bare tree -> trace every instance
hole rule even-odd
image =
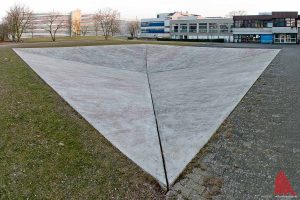
[[[15,41],[20,42],[23,32],[28,28],[30,19],[31,19],[32,13],[32,12],[30,9],[23,5],[19,5],[17,4],[10,8],[10,9],[7,13],[7,22],[9,23],[9,27],[10,33],[12,37],[13,41]]]
[[[6,41],[4,40],[8,39],[9,30],[9,26],[6,20],[4,18],[0,24],[0,41]]]
[[[34,36],[34,33],[35,27],[34,23],[32,19],[30,19],[28,27],[28,31],[29,30],[31,34],[31,38],[35,37]]]
[[[120,21],[119,16],[117,19],[112,21],[111,30],[111,35],[114,36],[115,34],[120,32]]]
[[[88,31],[88,25],[82,25],[80,28],[82,36],[86,36],[86,35]]]
[[[56,40],[56,35],[59,29],[60,29],[67,26],[68,21],[64,20],[63,15],[60,14],[53,11],[49,16],[47,20],[46,21],[47,26],[45,30],[49,32],[52,40],[54,43]]]
[[[236,11],[232,11],[227,14],[228,17],[238,16],[242,16],[247,14],[247,12],[243,10],[238,10]]]
[[[9,15],[7,15],[4,19],[6,22],[8,26],[7,28],[8,30],[8,35],[11,37],[12,41],[16,41],[16,32],[15,28],[16,28],[13,21],[12,17]]]
[[[93,23],[96,36],[98,36],[98,34],[100,27],[100,16],[97,12],[93,17]]]
[[[100,11],[96,14],[99,16],[99,23],[104,35],[105,39],[107,40],[110,34],[113,35],[119,31],[119,25],[120,13],[116,10],[115,10],[108,8],[109,9],[99,10]]]
[[[132,38],[135,37],[137,37],[138,32],[140,28],[140,24],[138,20],[134,20],[136,21],[130,21],[128,25],[128,30]]]

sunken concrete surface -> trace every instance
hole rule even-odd
[[[120,45],[113,46],[29,49],[14,49],[38,74],[72,106],[109,140],[127,156],[158,180],[161,184],[166,184],[161,155],[155,123],[146,72],[146,62],[148,67],[151,88],[166,165],[168,181],[172,184],[191,160],[204,145],[249,89],[255,81],[280,50],[256,49],[204,48],[143,45]]]

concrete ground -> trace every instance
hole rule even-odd
[[[162,151],[166,162],[166,169],[168,176],[168,181],[172,184],[190,161],[205,144],[223,121],[235,107],[251,86],[276,55],[279,50],[180,47],[168,46],[123,45],[119,46],[30,49],[21,49],[15,50],[36,72],[100,132],[126,155],[163,184],[166,184],[159,142],[157,135],[145,67],[147,62],[153,99],[161,140]]]
[[[193,161],[189,165],[186,171],[176,182],[168,194],[168,198],[173,199],[270,199],[281,199],[274,196],[274,183],[275,177],[279,170],[284,170],[299,198],[300,192],[300,117],[300,49],[299,45],[268,45],[246,44],[214,44],[210,45],[200,45],[205,46],[239,48],[281,48],[281,51],[272,62],[234,110],[221,126],[208,144],[204,147]],[[282,198],[285,199],[298,199],[296,198]]]

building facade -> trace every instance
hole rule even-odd
[[[299,32],[300,28],[300,17],[297,12],[274,12],[270,13],[265,13],[257,15],[233,16],[234,24],[233,32],[234,42],[239,43],[290,43],[294,44],[299,42],[300,36]]]
[[[71,32],[71,28],[70,24],[71,16],[70,14],[58,13],[33,13],[29,22],[28,27],[24,32],[22,36],[23,38],[34,37],[49,37],[49,24],[51,20],[55,15],[55,21],[53,22],[53,26],[57,26],[55,25],[60,24],[63,26],[57,31],[57,36],[70,36]]]
[[[22,38],[37,37],[50,37],[49,29],[49,25],[51,17],[55,16],[55,19],[53,23],[53,27],[56,27],[56,25],[61,24],[62,26],[58,30],[56,36],[80,36],[78,35],[85,36],[93,36],[102,35],[103,33],[100,25],[95,25],[95,17],[94,19],[95,14],[86,13],[82,13],[81,10],[77,9],[69,13],[55,13],[51,12],[47,13],[33,13],[27,29],[23,32]],[[129,36],[128,29],[129,20],[120,19],[119,22],[119,33],[116,35],[125,36]]]
[[[189,19],[183,18],[176,20],[172,20],[170,23],[171,29],[170,34],[170,38],[173,39],[206,39],[210,40],[217,39],[224,39],[225,42],[232,42],[233,40],[232,28],[233,26],[233,19],[231,18],[223,18],[217,17],[219,18],[207,18]]]
[[[184,17],[196,18],[199,16],[197,15],[180,12],[175,12],[171,13],[162,13],[158,14],[156,18],[153,18],[141,19],[140,30],[140,37],[143,38],[169,38],[170,36],[170,21],[178,19]]]

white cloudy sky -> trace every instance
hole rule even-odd
[[[203,16],[225,16],[229,11],[236,10],[246,10],[248,14],[256,14],[259,12],[282,11],[300,11],[300,0],[284,0],[286,1],[278,0],[0,0],[0,18],[4,16],[7,9],[16,3],[24,4],[28,6],[36,12],[42,12],[55,10],[56,11],[67,12],[78,8],[85,12],[93,12],[99,9],[109,7],[119,10],[122,18],[147,18],[154,17],[157,13],[162,12],[187,11],[190,13],[199,14]]]

